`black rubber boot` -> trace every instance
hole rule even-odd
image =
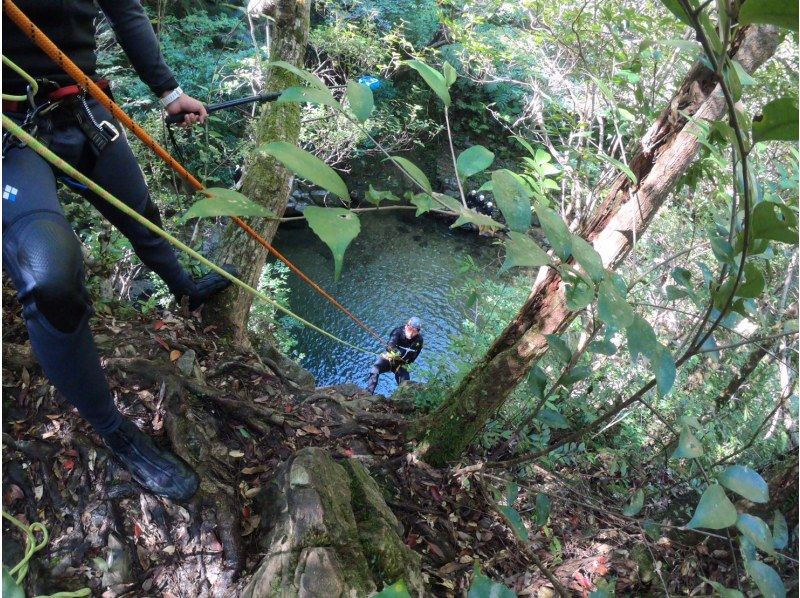
[[[185,501],[192,497],[198,489],[199,481],[195,472],[170,452],[157,447],[149,436],[145,435],[131,420],[124,420],[117,430],[102,437],[106,444],[138,483],[155,494],[177,501]]]
[[[380,373],[377,368],[373,367],[370,373],[370,375],[366,389],[373,396],[376,388],[378,384],[378,380]]]
[[[228,288],[232,283],[221,275],[213,271],[195,280],[195,288],[189,295],[189,310],[193,312],[198,309],[212,296]],[[221,268],[235,277],[239,276],[238,270],[233,266],[225,263]],[[177,297],[179,303],[182,297]]]

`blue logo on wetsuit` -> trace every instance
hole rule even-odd
[[[3,200],[7,200],[11,202],[15,202],[17,196],[18,190],[17,188],[7,184],[4,188],[2,198],[3,196]]]

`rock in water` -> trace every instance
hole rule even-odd
[[[399,535],[400,525],[384,501],[378,486],[361,463],[351,459],[343,466],[337,463],[322,449],[310,447],[300,450],[279,468],[273,481],[257,500],[265,535],[263,546],[266,554],[242,594],[243,598],[326,596],[331,598],[365,596],[386,585],[403,579],[412,595],[421,596],[423,591],[419,556],[406,546]]]

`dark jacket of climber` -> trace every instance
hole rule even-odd
[[[71,404],[86,418],[137,481],[154,493],[183,501],[194,494],[199,484],[196,474],[173,454],[157,447],[136,425],[123,417],[114,404],[88,324],[92,306],[85,286],[81,246],[63,212],[57,196],[57,172],[32,150],[4,137],[2,169],[3,185],[3,264],[17,290],[33,350],[48,378]],[[70,164],[148,219],[160,224],[159,212],[150,197],[143,175],[118,124],[98,102],[82,93],[67,76],[3,14],[3,54],[39,82],[39,91],[32,102],[3,101],[3,113],[21,123]],[[163,59],[154,31],[138,0],[98,0],[98,4],[142,81],[146,83],[170,115],[189,111],[184,124],[202,123],[206,113],[201,103],[183,92]],[[177,299],[187,298],[190,309],[197,310],[209,296],[224,289],[230,282],[214,273],[195,280],[181,267],[167,242],[84,188],[78,191],[129,239],[138,257],[164,280]],[[93,0],[18,0],[17,6],[87,74],[96,79],[95,21],[100,14]],[[4,93],[26,93],[25,79],[3,67]]]
[[[387,352],[383,353],[373,365],[371,370],[367,389],[370,393],[374,393],[378,383],[379,376],[383,373],[391,371],[395,374],[395,379],[398,386],[410,380],[410,374],[405,366],[414,362],[419,355],[423,347],[423,337],[421,333],[421,320],[417,317],[411,317],[407,323],[392,330],[387,347]]]

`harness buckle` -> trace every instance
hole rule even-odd
[[[119,131],[115,125],[107,120],[103,120],[103,121],[99,123],[99,127],[110,136],[109,142],[115,141],[120,135]]]

